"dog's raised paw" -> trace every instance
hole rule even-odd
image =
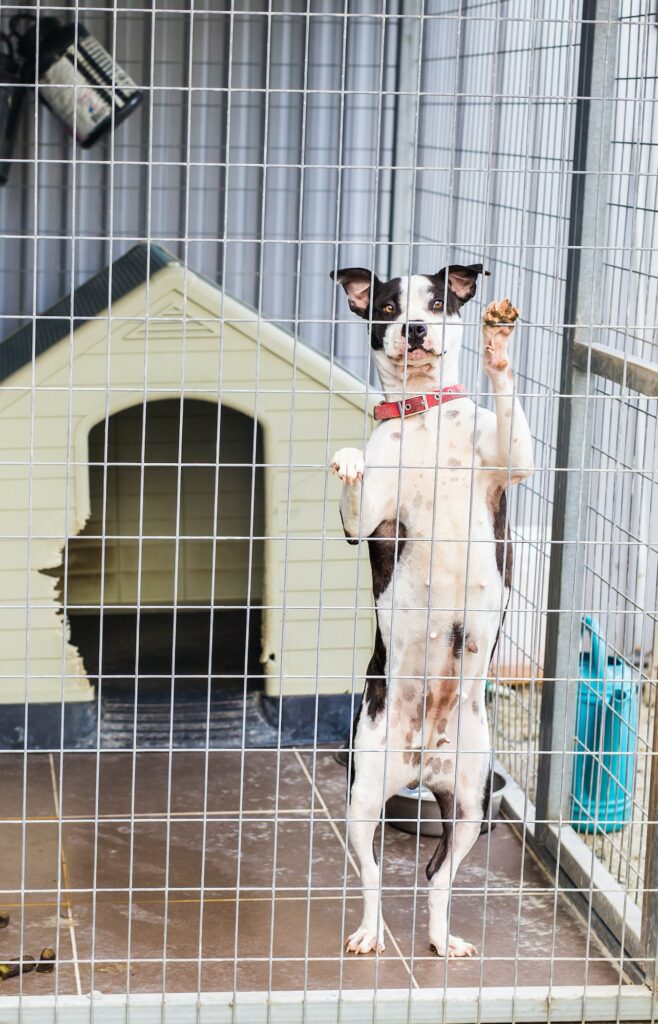
[[[385,948],[382,935],[378,939],[376,933],[364,927],[360,927],[346,939],[345,947],[346,951],[357,955],[372,952],[384,952]]]
[[[447,943],[430,940],[430,945],[434,949],[438,956],[445,957],[447,953],[448,958],[468,958],[477,955],[478,952],[475,946],[453,935],[449,935],[447,939]]]
[[[343,484],[353,485],[358,481],[363,479],[364,469],[364,461],[363,454],[360,450],[353,448],[344,448],[337,451],[332,458],[331,467],[335,474],[336,473]]]
[[[508,326],[513,324],[519,317],[519,310],[513,305],[509,299],[505,299],[497,301],[491,302],[484,311],[483,318],[483,323],[487,326]]]
[[[519,315],[519,311],[512,305],[509,299],[490,303],[484,313],[483,320],[484,354],[484,370],[489,373],[509,372],[508,344],[509,338],[513,331],[515,322]]]

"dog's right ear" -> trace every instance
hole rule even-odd
[[[478,275],[491,276],[489,271],[484,270],[482,264],[473,264],[468,266],[456,265],[450,265],[439,272],[438,277],[448,275],[448,287],[459,300],[460,304],[464,304],[475,295]]]
[[[364,268],[346,268],[330,274],[332,280],[341,285],[346,293],[350,309],[357,315],[367,319],[369,314],[371,293],[371,287],[380,284],[379,280],[371,271]]]

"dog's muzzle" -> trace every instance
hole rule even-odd
[[[425,323],[412,321],[402,327],[402,336],[407,338],[408,351],[413,351],[417,349],[422,348],[428,333],[428,328]]]

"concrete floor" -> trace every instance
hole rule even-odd
[[[447,964],[428,949],[424,869],[437,841],[421,838],[416,872],[416,839],[387,825],[383,855],[384,911],[388,928],[385,954],[354,959],[343,954],[343,937],[360,922],[359,880],[343,842],[345,773],[328,751],[315,756],[310,750],[214,751],[207,756],[200,751],[162,751],[92,753],[0,755],[1,788],[0,851],[3,879],[0,906],[11,913],[10,925],[0,932],[0,961],[25,953],[38,957],[43,946],[57,946],[60,961],[54,975],[32,973],[3,983],[2,994],[143,992],[336,988],[574,984],[618,984],[619,972],[565,903],[556,899],[550,882],[504,821],[479,841],[459,874],[453,895],[451,930],[478,944],[479,957]]]

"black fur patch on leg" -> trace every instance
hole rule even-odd
[[[488,766],[486,774],[482,805],[482,821],[488,821],[489,817],[489,808],[492,789],[492,782],[493,770],[491,766]]]
[[[509,602],[510,598],[509,593],[507,599],[501,618],[492,650],[490,657],[490,665],[493,661],[494,657],[497,646],[499,641],[500,631],[501,628],[504,623]]]
[[[407,531],[404,523],[393,520],[381,522],[368,540],[375,602],[389,585],[396,565],[403,553]],[[386,677],[387,665],[387,651],[377,622],[374,651],[367,669],[364,699],[367,713],[373,722],[384,712],[386,705],[387,683]]]
[[[453,650],[454,658],[461,658],[463,651],[464,639],[463,622],[455,621],[452,626],[449,638],[449,643]]]
[[[397,563],[403,555],[407,530],[404,522],[393,520],[384,520],[368,538],[369,553],[371,566],[373,589],[375,600],[386,590],[390,583]]]
[[[453,793],[439,790],[434,792],[441,814],[443,825],[443,832],[440,838],[436,849],[426,868],[426,876],[429,882],[443,864],[449,854],[452,843],[454,825],[453,824],[453,813],[455,822],[464,817],[462,808],[458,800],[455,802]]]
[[[363,702],[366,706],[367,714],[373,722],[384,712],[386,704],[387,685],[386,680],[386,651],[378,624],[377,626],[374,651],[368,666]]]
[[[436,849],[426,868],[426,876],[429,882],[445,861],[448,850],[448,839],[446,833],[446,828],[444,823],[444,829],[443,833],[439,838],[438,844]]]
[[[348,787],[347,798],[349,802],[355,778],[355,742],[357,729],[363,707],[363,701],[362,701],[355,716],[352,727],[351,748],[351,753],[348,749]]]
[[[504,488],[495,488],[489,496],[489,505],[493,523],[493,531],[496,544],[496,558],[497,566],[506,588],[512,588],[512,573],[513,559],[511,534],[507,519],[507,503],[506,492]]]

